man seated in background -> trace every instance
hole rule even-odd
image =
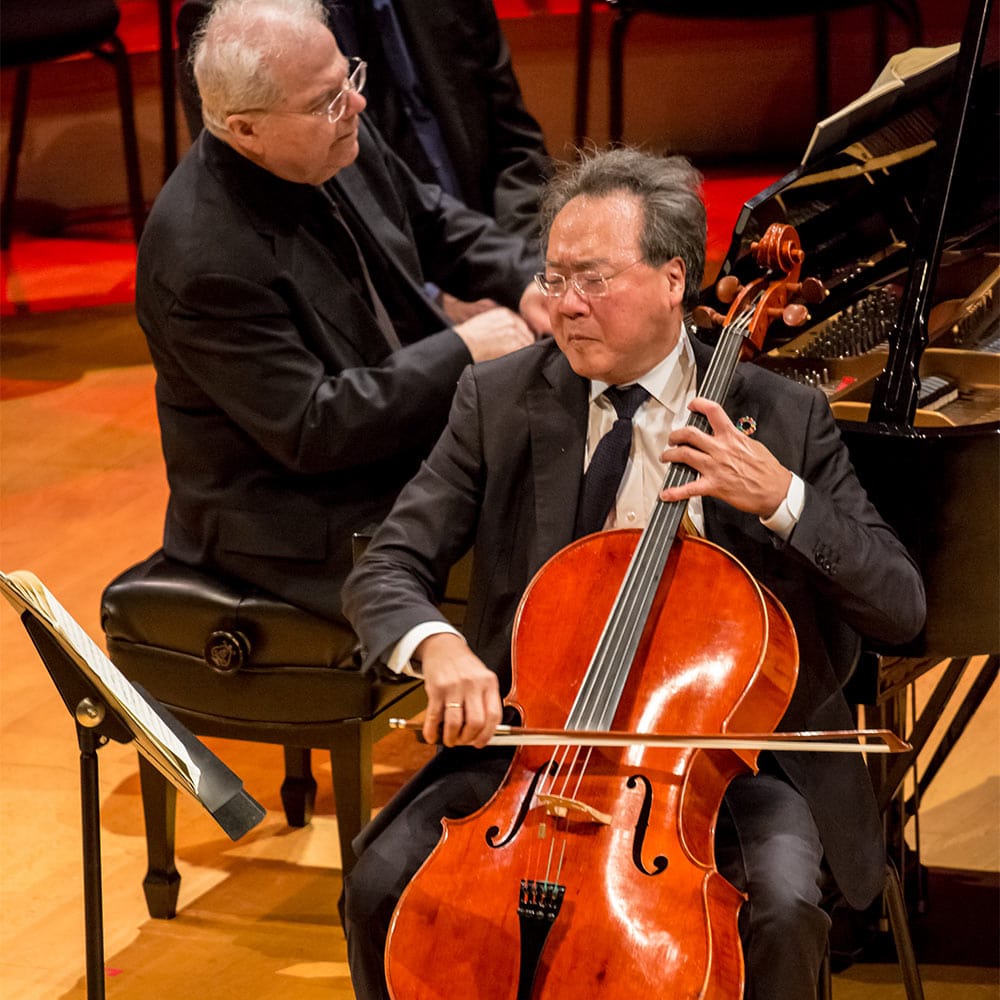
[[[433,186],[421,184],[362,117],[366,66],[341,54],[318,0],[220,0],[195,41],[194,68],[207,126],[164,186],[150,214],[137,257],[137,311],[157,371],[156,398],[170,491],[163,550],[174,559],[249,582],[315,613],[340,621],[340,587],[352,560],[352,534],[381,520],[444,426],[456,382],[464,366],[528,345],[548,321],[541,294],[530,283],[538,261],[529,244]],[[503,303],[453,327],[423,291],[428,280],[460,297]]]

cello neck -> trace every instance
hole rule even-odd
[[[750,313],[742,314],[722,329],[716,348],[713,352],[705,378],[698,391],[698,395],[721,405],[725,402],[737,366],[745,346],[745,340],[752,318]],[[668,468],[662,487],[666,489],[683,485],[697,478],[697,472],[682,463],[672,463]],[[661,508],[678,507],[676,521],[678,526],[687,503],[681,502],[670,503],[658,500],[650,522],[659,517],[673,517],[660,514]],[[687,425],[711,434],[711,429],[705,417],[698,413],[691,413]]]
[[[671,549],[682,521],[688,501],[664,501],[658,497],[647,525],[642,533],[599,642],[566,723],[567,728],[609,729],[616,711]],[[707,373],[699,394],[721,404],[725,399],[744,345],[744,336],[750,324],[751,310],[726,326],[713,353]],[[685,484],[697,478],[697,473],[687,465],[672,463],[663,484],[664,489]],[[687,423],[710,433],[710,427],[702,414],[692,413]]]

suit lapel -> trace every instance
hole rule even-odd
[[[197,140],[199,151],[208,168],[233,195],[256,231],[271,243],[276,262],[295,277],[295,282],[307,303],[344,342],[350,344],[365,364],[379,364],[391,350],[366,303],[342,274],[336,260],[302,222],[304,213],[311,211],[310,202],[317,195],[310,187],[285,181],[255,165],[204,130]],[[322,345],[314,343],[313,348],[324,357],[329,353]]]
[[[442,329],[451,325],[450,320],[428,297],[414,279],[410,271],[372,225],[370,220],[385,219],[385,213],[372,196],[360,171],[348,168],[339,173],[327,183],[336,194],[343,211],[355,233],[363,252],[367,249],[380,255],[394,283],[404,289],[410,308],[421,308],[431,313]],[[392,311],[390,302],[384,300],[387,307]]]
[[[587,381],[574,373],[562,353],[554,349],[542,369],[541,378],[527,393],[527,403],[535,494],[537,532],[530,564],[537,566],[571,541],[582,475],[587,421]]]
[[[333,259],[316,239],[304,227],[289,235],[279,233],[274,235],[275,256],[277,261],[293,275],[304,297],[310,305],[337,334],[346,343],[350,344],[366,364],[378,364],[392,351],[373,315],[369,305],[335,266]],[[338,288],[337,294],[331,294],[331,287],[335,281]]]

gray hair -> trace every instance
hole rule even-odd
[[[685,306],[690,309],[696,304],[704,273],[706,234],[706,213],[700,192],[702,177],[686,158],[679,156],[662,157],[629,148],[585,151],[577,162],[567,164],[548,184],[543,194],[540,207],[542,246],[546,244],[555,217],[568,202],[578,196],[603,197],[620,192],[637,196],[643,204],[643,223],[639,242],[645,261],[655,267],[678,256],[685,264]]]
[[[274,75],[274,65],[284,53],[295,50],[314,32],[316,21],[327,27],[325,11],[320,0],[217,0],[208,16],[203,20],[192,41],[190,61],[202,102],[202,116],[206,128],[219,137],[226,133],[226,117],[238,111],[271,108],[285,95]]]

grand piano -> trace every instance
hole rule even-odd
[[[873,765],[876,790],[886,816],[888,842],[900,871],[920,873],[918,838],[912,853],[903,832],[927,788],[996,678],[1000,664],[1000,222],[999,66],[981,64],[991,13],[989,0],[972,0],[961,45],[920,55],[921,70],[819,126],[801,165],[744,205],[719,275],[749,282],[760,271],[750,249],[773,222],[794,225],[806,255],[802,275],[819,279],[827,292],[804,324],[794,328],[775,322],[756,362],[792,379],[818,386],[827,395],[860,477],[873,502],[900,535],[920,566],[928,593],[928,619],[923,633],[904,649],[865,649],[852,681],[852,697],[865,708],[866,721],[889,726],[909,739],[915,749],[890,764]],[[920,775],[916,759],[945,710],[952,719]],[[917,713],[912,682],[939,666],[929,699]],[[727,309],[715,287],[704,292],[700,316]],[[923,907],[919,877],[910,889],[916,909]],[[966,672],[974,679],[960,697],[957,693]]]

